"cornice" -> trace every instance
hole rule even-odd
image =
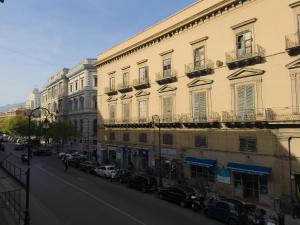
[[[223,0],[223,1],[212,6],[184,20],[168,28],[156,33],[149,37],[128,47],[105,58],[101,59],[97,61],[96,66],[99,67],[117,60],[131,54],[160,42],[164,40],[172,37],[177,35],[182,32],[199,25],[217,16],[222,14],[223,12],[231,10],[238,6],[242,5],[246,2],[256,1],[254,0]]]
[[[232,30],[234,30],[240,27],[247,25],[251,23],[253,23],[257,21],[257,18],[254,18],[247,20],[243,22],[239,23],[235,25],[231,26]]]
[[[144,63],[148,61],[148,59],[144,59],[137,62],[138,65]]]
[[[294,8],[300,6],[300,1],[297,1],[288,5],[292,8]]]
[[[207,36],[200,38],[191,42],[190,41],[190,45],[194,45],[200,42],[204,41],[208,39],[208,36]]]
[[[160,52],[160,56],[163,56],[171,53],[175,50],[174,49],[170,49],[170,50],[165,51],[161,53]]]

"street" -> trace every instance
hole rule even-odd
[[[51,157],[34,157],[32,161],[31,178],[31,200],[30,207],[32,225],[79,225],[86,224],[90,225],[99,224],[116,224],[133,225],[137,224],[144,225],[194,225],[204,224],[202,225],[221,224],[213,220],[205,218],[201,213],[196,213],[189,209],[184,209],[175,204],[160,200],[155,194],[144,194],[138,191],[129,188],[116,182],[112,183],[105,179],[88,174],[72,168],[65,172],[62,162],[54,155]],[[7,144],[7,150],[14,154],[8,158],[26,168],[26,164],[22,164],[20,158],[21,152],[17,152],[13,150],[13,145]]]

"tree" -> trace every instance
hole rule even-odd
[[[49,128],[47,132],[46,133],[46,137],[48,138],[52,138],[57,144],[58,147],[58,143],[61,139],[62,146],[63,148],[63,143],[70,138],[79,136],[79,134],[77,130],[71,122],[67,121],[56,121],[58,122],[51,123]]]

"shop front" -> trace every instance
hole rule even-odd
[[[184,159],[184,163],[190,166],[190,175],[191,179],[202,179],[208,182],[213,182],[215,181],[215,177],[217,160],[200,158],[192,157],[187,157]]]
[[[133,160],[134,166],[136,170],[147,170],[149,167],[149,149],[141,147],[139,148],[134,149]]]
[[[268,180],[271,173],[271,168],[262,166],[237,163],[233,162],[229,162],[227,165],[227,169],[230,169],[232,173],[234,185],[234,192],[235,196],[246,199],[250,201],[264,203],[268,204],[270,202],[268,190]]]
[[[167,148],[163,148],[161,149],[162,171],[162,177],[168,179],[173,180],[177,179],[178,172],[178,168],[180,168],[179,161],[179,160],[177,157],[177,149]],[[156,164],[159,165],[159,163]]]
[[[117,146],[107,146],[108,156],[108,162],[111,164],[120,165],[120,163],[121,157],[120,152]]]
[[[122,168],[126,170],[133,170],[132,155],[132,151],[131,147],[127,146],[125,146],[121,148],[122,154]]]
[[[294,174],[295,184],[295,195],[297,200],[300,200],[300,174],[298,173],[299,174]]]

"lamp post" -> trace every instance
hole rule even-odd
[[[47,115],[52,115],[48,109],[46,108],[40,107],[38,107],[34,109],[29,111],[28,118],[28,138],[27,143],[28,147],[27,152],[27,163],[26,182],[26,203],[25,214],[24,225],[30,225],[30,213],[29,209],[30,191],[30,169],[31,151],[31,121],[32,117],[36,111],[43,110],[44,110],[49,114]],[[46,117],[45,122],[44,120],[43,127],[45,128],[49,128],[49,122]]]
[[[158,133],[159,137],[158,142],[159,142],[158,144],[159,148],[158,146],[159,154],[159,186],[161,187],[163,186],[162,175],[162,165],[161,148],[161,134],[160,117],[157,115],[153,115],[152,118],[152,120],[154,128],[155,130],[155,126],[158,126]]]
[[[288,138],[288,153],[289,167],[289,171],[290,187],[290,191],[291,203],[293,198],[293,193],[292,178],[292,164],[291,149],[291,140],[294,139],[300,139],[300,137],[298,136],[291,136],[289,137]]]

